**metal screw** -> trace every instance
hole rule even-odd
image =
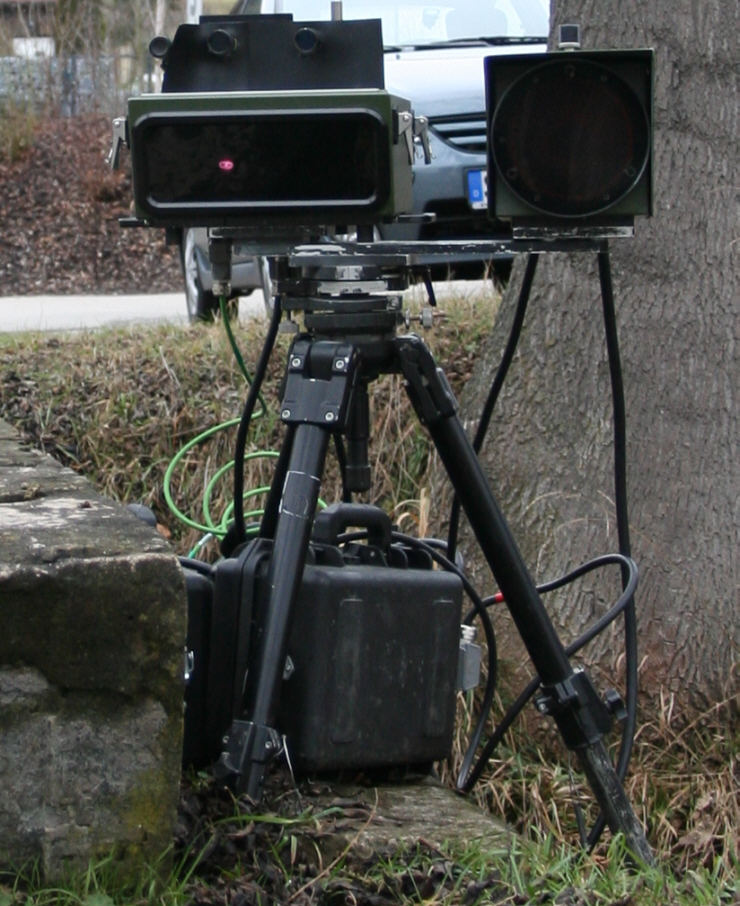
[[[302,359],[298,356],[294,356],[291,360],[291,366],[295,368],[301,367],[302,363]]]
[[[332,422],[336,419],[335,413],[331,412],[326,412],[324,418],[326,422]]]
[[[281,413],[281,418],[284,419],[289,419],[291,415],[291,410],[287,409],[283,409]]]
[[[345,359],[341,358],[336,358],[334,364],[335,370],[342,371],[345,369],[347,364]]]

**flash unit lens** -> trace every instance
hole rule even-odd
[[[501,179],[515,195],[536,210],[551,216],[580,218],[606,211],[626,195],[639,181],[649,158],[650,135],[647,115],[637,95],[628,84],[604,66],[589,61],[564,59],[536,67],[509,85],[492,116],[490,144],[493,161]]]

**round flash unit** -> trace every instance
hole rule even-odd
[[[639,98],[628,83],[600,64],[587,60],[570,60],[563,54],[564,59],[546,63],[530,70],[511,84],[501,98],[493,114],[489,139],[493,161],[500,178],[512,193],[536,211],[555,217],[580,218],[607,211],[625,197],[641,178],[649,159],[650,131],[647,114]]]

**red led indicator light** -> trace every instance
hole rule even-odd
[[[218,165],[219,169],[224,172],[229,172],[233,170],[235,166],[235,162],[231,159],[226,158],[219,160]]]

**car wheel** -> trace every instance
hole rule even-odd
[[[196,255],[195,232],[191,229],[184,229],[181,240],[181,254],[186,302],[188,317],[191,322],[202,321],[212,321],[219,307],[218,300],[211,291],[203,289]]]

